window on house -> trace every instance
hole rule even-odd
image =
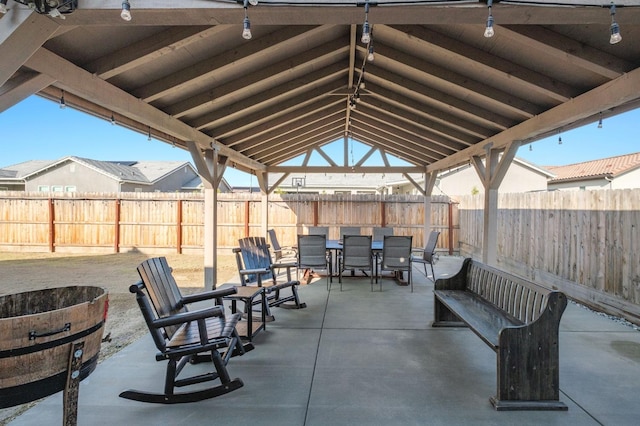
[[[74,173],[76,169],[76,165],[77,164],[73,163],[71,164],[70,165],[70,173]]]
[[[138,187],[134,189],[134,192],[143,192],[142,189],[143,188]]]
[[[586,190],[586,186],[580,186],[579,189],[582,190]]]
[[[76,192],[77,190],[76,186],[75,185],[71,185],[69,186],[65,186],[65,192]]]
[[[54,192],[62,192],[63,190],[63,186],[61,185],[52,185],[51,187],[51,191]]]
[[[49,192],[49,186],[47,185],[39,185],[38,188],[38,192]]]
[[[8,191],[8,187],[1,187],[0,185],[0,191]]]

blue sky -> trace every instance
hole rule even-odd
[[[154,140],[148,142],[146,134],[140,134],[71,108],[60,109],[57,103],[36,96],[32,96],[0,114],[1,143],[0,158],[0,168],[32,159],[52,160],[71,155],[100,160],[156,160],[191,161],[190,154],[185,150]],[[638,132],[640,109],[603,120],[603,128],[599,129],[595,123],[542,140],[522,147],[518,150],[517,157],[541,166],[569,164],[636,152],[640,151]],[[233,186],[243,186],[256,185],[256,178],[233,169],[228,169],[223,177]],[[355,145],[354,152],[355,159],[365,149]],[[342,156],[342,148],[339,142],[336,156]],[[562,136],[562,145],[558,144],[558,136]],[[373,156],[366,164],[376,160]]]

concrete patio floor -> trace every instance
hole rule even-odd
[[[232,377],[240,377],[246,386],[234,392],[207,401],[178,405],[152,405],[118,398],[121,391],[131,388],[159,392],[163,387],[165,363],[155,361],[155,350],[150,338],[143,338],[102,363],[80,386],[78,421],[79,425],[355,425],[637,425],[640,417],[640,331],[570,302],[560,325],[560,380],[561,400],[570,408],[564,412],[496,412],[488,401],[496,389],[496,360],[494,352],[467,329],[435,329],[430,326],[433,316],[432,284],[417,267],[414,271],[415,292],[385,278],[382,292],[371,292],[368,278],[347,278],[341,293],[336,279],[331,291],[327,292],[323,278],[300,288],[300,296],[309,306],[301,311],[274,309],[276,320],[255,338],[255,350],[229,361],[228,369]],[[44,400],[11,422],[11,426],[60,424],[62,420],[62,396],[60,392]],[[441,257],[435,268],[437,276],[445,276],[458,270],[461,258]],[[186,368],[207,370],[206,366],[197,365]]]

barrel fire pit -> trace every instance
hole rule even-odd
[[[89,375],[96,367],[108,308],[108,294],[104,288],[90,286],[69,286],[0,296],[0,409],[29,402],[65,390],[65,422],[67,422],[68,410],[77,410],[78,383]]]

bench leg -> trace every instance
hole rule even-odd
[[[500,345],[497,351],[497,395],[489,399],[496,410],[568,410],[567,406],[559,400],[559,351],[558,332],[535,327],[522,329],[504,329],[501,334]]]

